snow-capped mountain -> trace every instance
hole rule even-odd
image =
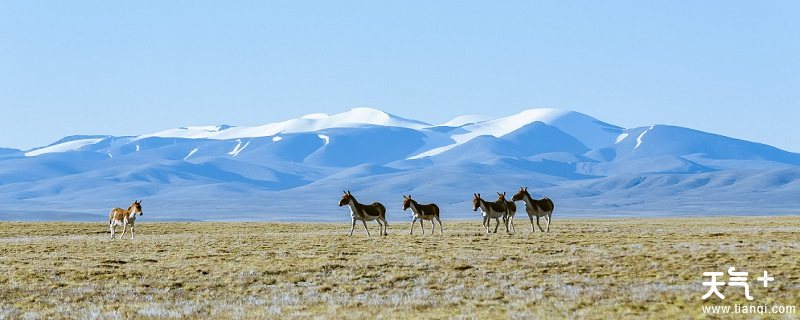
[[[127,205],[135,199],[144,199],[143,206],[149,219],[244,220],[345,220],[349,212],[335,205],[344,189],[350,190],[363,202],[381,201],[388,207],[390,221],[408,218],[399,208],[402,194],[411,194],[422,201],[439,203],[445,218],[471,218],[474,214],[470,208],[472,193],[514,192],[523,185],[536,196],[548,196],[556,202],[556,216],[583,216],[604,217],[637,215],[800,214],[800,155],[764,145],[685,128],[663,125],[622,128],[577,112],[550,108],[530,109],[506,117],[460,116],[438,126],[368,108],[356,108],[336,115],[316,114],[250,128],[224,125],[184,127],[130,137],[100,136],[70,136],[43,147],[26,150],[0,148],[0,220],[104,220],[110,207]]]
[[[141,136],[137,138],[160,137],[191,138],[200,138],[221,140],[275,136],[279,134],[320,131],[325,129],[358,127],[366,125],[385,126],[420,129],[431,125],[419,121],[411,120],[388,114],[380,110],[369,108],[355,108],[345,112],[333,115],[329,115],[321,113],[309,114],[299,118],[255,127],[235,127],[226,125],[187,127],[168,130]]]

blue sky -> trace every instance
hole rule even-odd
[[[463,114],[508,115],[530,107],[555,107],[576,110],[624,127],[656,124],[674,124],[769,144],[800,152],[800,20],[800,1],[737,2],[733,1],[393,1],[296,1],[212,2],[190,1],[2,1],[0,11],[0,147],[28,148],[43,145],[72,134],[140,134],[179,126],[212,124],[257,125],[316,112],[336,113],[358,106],[374,107],[399,115],[435,123]]]

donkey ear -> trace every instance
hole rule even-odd
[[[351,195],[351,191],[349,189],[347,192],[348,195]]]
[[[524,191],[527,191],[528,188],[526,187],[525,186]]]
[[[502,196],[504,195],[499,192],[497,192],[498,196]]]

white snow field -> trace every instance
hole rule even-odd
[[[547,196],[555,200],[557,217],[611,217],[638,216],[800,214],[800,155],[765,145],[681,127],[651,124],[625,129],[577,112],[550,108],[531,109],[500,118],[472,115],[460,116],[438,126],[368,108],[356,108],[336,115],[310,114],[294,119],[252,127],[238,127],[225,125],[184,127],[131,137],[97,136],[71,136],[44,147],[27,150],[0,148],[0,220],[76,220],[103,221],[111,207],[127,205],[135,199],[142,199],[147,220],[277,220],[349,220],[348,210],[335,206],[343,190],[350,190],[363,202],[381,201],[387,206],[389,220],[404,220],[410,217],[400,209],[403,194],[411,194],[422,202],[438,202],[444,218],[475,218],[470,206],[473,191],[489,196],[502,191],[513,193],[523,185],[536,197]]]
[[[98,143],[103,139],[79,139],[77,140],[67,141],[65,142],[25,152],[25,156],[37,156],[49,153],[53,153],[73,151],[77,151],[86,146],[92,145]]]

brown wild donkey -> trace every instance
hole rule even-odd
[[[410,234],[413,234],[414,223],[419,219],[422,229],[424,235],[424,227],[423,220],[427,220],[431,221],[432,229],[431,233],[434,234],[435,230],[435,224],[434,219],[439,222],[441,235],[443,232],[443,228],[439,213],[440,213],[439,207],[435,204],[432,203],[423,205],[419,204],[411,198],[411,195],[405,196],[404,194],[403,209],[405,211],[411,207],[413,219]]]
[[[512,233],[515,232],[515,226],[513,220],[517,209],[516,205],[513,201],[509,201],[505,199],[506,192],[500,193],[498,191],[498,198],[497,202],[505,202],[508,210],[506,215],[503,216],[503,220],[507,227],[510,223]]]
[[[474,193],[473,204],[473,211],[477,211],[480,207],[483,217],[483,225],[487,233],[489,232],[490,219],[495,219],[496,223],[494,233],[496,233],[500,223],[499,218],[506,216],[508,209],[507,205],[505,201],[488,202],[482,199],[480,193]],[[506,222],[507,233],[509,232],[508,225]]]
[[[344,192],[343,198],[339,201],[339,206],[349,205],[351,212],[352,224],[349,236],[352,236],[355,227],[356,221],[361,220],[369,237],[370,235],[366,222],[376,220],[380,227],[381,235],[388,235],[387,231],[388,223],[385,217],[386,209],[381,203],[375,202],[369,205],[365,205],[358,202],[349,190]]]
[[[549,232],[554,208],[554,203],[550,199],[546,197],[539,200],[533,199],[527,190],[527,187],[520,187],[520,190],[512,197],[512,201],[517,201],[522,200],[525,204],[527,213],[531,223],[531,232],[535,231],[533,220],[534,215],[536,218],[536,224],[542,232],[546,231],[539,225],[539,218],[544,217],[547,222],[547,232]]]
[[[141,200],[135,201],[125,210],[118,208],[113,208],[110,213],[109,218],[109,223],[111,234],[111,239],[114,239],[116,231],[115,232],[115,227],[121,225],[124,229],[119,239],[123,238],[128,225],[130,226],[131,239],[134,239],[134,225],[137,212],[140,216],[143,214],[141,206]]]

